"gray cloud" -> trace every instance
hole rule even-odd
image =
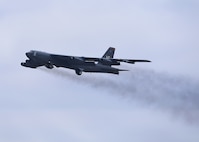
[[[191,122],[198,122],[199,118],[199,92],[198,88],[199,82],[193,79],[188,78],[179,76],[171,75],[166,73],[162,73],[156,72],[152,70],[140,69],[138,68],[133,70],[133,74],[132,72],[125,73],[118,76],[112,75],[106,77],[104,76],[98,76],[89,75],[77,76],[74,74],[63,70],[57,69],[50,70],[42,68],[40,68],[41,70],[63,78],[68,79],[82,85],[87,85],[93,88],[108,92],[110,94],[118,95],[126,99],[130,99],[133,103],[141,104],[147,107],[152,107],[157,109],[161,111],[171,112],[177,116],[182,117]]]

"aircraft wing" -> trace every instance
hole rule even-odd
[[[101,60],[101,58],[97,58],[89,57],[79,57],[86,62],[97,62]]]
[[[65,61],[63,60],[74,60],[78,61],[91,62],[96,62],[100,61],[100,58],[85,57],[74,56],[70,56],[56,55],[52,55],[50,56],[54,58],[52,59],[57,59]]]
[[[146,60],[132,59],[114,59],[100,58],[95,58],[85,57],[81,57],[81,59],[85,60],[83,61],[94,62],[102,62],[100,63],[106,62],[110,62],[110,64],[113,63],[113,64],[123,62],[133,64],[137,62],[152,62],[150,60]]]
[[[71,59],[87,62],[99,62],[103,61],[116,63],[116,62],[118,63],[123,62],[133,64],[136,62],[152,62],[148,60],[132,59],[120,59],[106,58],[102,58],[86,57],[71,56],[55,55],[50,55],[59,59],[66,60]]]
[[[130,59],[117,59],[109,58],[111,59],[104,58],[100,58],[86,57],[70,56],[55,55],[51,55],[54,59],[55,65],[59,66],[61,60],[63,65],[64,64],[66,63],[63,63],[67,60],[70,61],[71,64],[84,63],[82,62],[87,63],[92,63],[97,62],[101,64],[109,66],[114,65],[120,65],[121,62],[133,64],[137,62],[152,62],[148,60],[144,60]],[[56,61],[57,59],[57,63]]]
[[[146,60],[132,59],[112,59],[113,61],[122,62],[133,64],[137,62],[152,62],[148,60]]]

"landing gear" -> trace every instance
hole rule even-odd
[[[50,69],[54,68],[52,64],[49,63],[44,66],[49,69]]]
[[[77,75],[82,75],[82,70],[78,69],[75,70],[75,71]]]

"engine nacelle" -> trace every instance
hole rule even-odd
[[[120,62],[112,62],[111,65],[120,65]]]
[[[32,65],[26,62],[27,63],[22,62],[21,65],[22,66],[32,68],[36,68],[36,66],[34,65]]]
[[[73,60],[82,61],[83,62],[85,60],[81,57],[77,57],[71,56],[70,59]]]
[[[110,65],[108,66],[113,65],[120,65],[120,62],[118,62],[114,60],[103,58],[100,60],[100,64],[101,63],[104,65]]]

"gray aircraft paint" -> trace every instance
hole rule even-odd
[[[32,50],[32,51],[26,53],[26,56],[30,59],[23,62],[22,61],[21,65],[26,67],[35,68],[42,66],[46,66],[47,68],[51,69],[55,66],[56,67],[62,67],[75,70],[75,71],[77,75],[81,75],[83,71],[84,72],[87,72],[104,73],[119,74],[119,71],[127,71],[127,70],[115,68],[111,66],[114,65],[120,65],[120,62],[124,62],[128,63],[133,64],[136,62],[150,62],[149,60],[145,60],[125,59],[113,59],[115,51],[115,48],[111,47],[110,47],[101,58],[81,57],[71,56],[67,56],[51,54],[45,52],[37,51]]]

